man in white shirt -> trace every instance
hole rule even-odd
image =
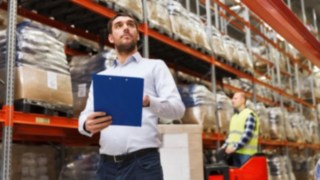
[[[98,179],[103,180],[107,179],[128,180],[132,179],[137,180],[149,179],[156,180],[162,180],[163,176],[158,149],[160,145],[159,133],[157,129],[157,123],[159,118],[174,119],[180,119],[184,114],[185,108],[180,96],[173,78],[166,64],[161,60],[153,60],[142,58],[137,49],[137,41],[139,40],[138,25],[136,20],[129,15],[124,13],[118,14],[109,21],[108,26],[108,39],[110,43],[114,44],[117,56],[112,67],[98,74],[120,76],[139,77],[144,79],[144,89],[142,119],[142,127],[122,126],[110,125],[112,122],[112,117],[108,116],[108,112],[94,112],[93,101],[92,84],[86,106],[79,118],[79,132],[85,135],[91,136],[96,133],[100,132],[100,149],[101,159],[98,170]]]

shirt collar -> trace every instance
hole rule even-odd
[[[139,63],[142,59],[142,57],[139,52],[134,53],[132,56],[131,56],[128,58],[127,59],[123,65],[125,65],[131,62],[137,61],[135,62]],[[116,58],[114,61],[114,66],[116,67],[119,63],[118,59]]]

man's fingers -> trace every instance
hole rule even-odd
[[[104,116],[107,114],[104,112],[95,112],[91,114],[86,118],[89,119],[94,119],[99,116]]]
[[[93,120],[93,123],[98,124],[102,123],[106,121],[111,121],[112,119],[112,117],[110,116],[105,116],[103,117],[97,118]]]
[[[106,121],[99,123],[97,125],[97,123],[90,126],[90,130],[93,134],[94,133],[98,132],[107,127],[113,122],[111,121]]]

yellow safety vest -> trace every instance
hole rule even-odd
[[[228,142],[228,146],[232,146],[237,143],[240,142],[241,138],[245,131],[245,126],[246,120],[250,114],[253,114],[254,118],[256,121],[255,130],[254,128],[253,136],[249,142],[243,147],[237,150],[236,153],[248,155],[252,155],[256,153],[257,153],[258,147],[259,123],[260,125],[258,116],[250,109],[246,108],[239,113],[235,114],[232,116],[229,128],[229,133],[227,141]]]

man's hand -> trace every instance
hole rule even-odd
[[[143,98],[143,107],[149,107],[150,105],[150,99],[148,95],[145,95]]]
[[[227,154],[231,154],[235,152],[237,150],[232,146],[228,146],[225,150],[226,155]]]
[[[101,131],[103,129],[109,126],[112,122],[112,118],[111,116],[107,116],[106,113],[102,112],[95,112],[91,114],[87,117],[87,118],[85,122],[85,130],[93,134],[94,134]]]

